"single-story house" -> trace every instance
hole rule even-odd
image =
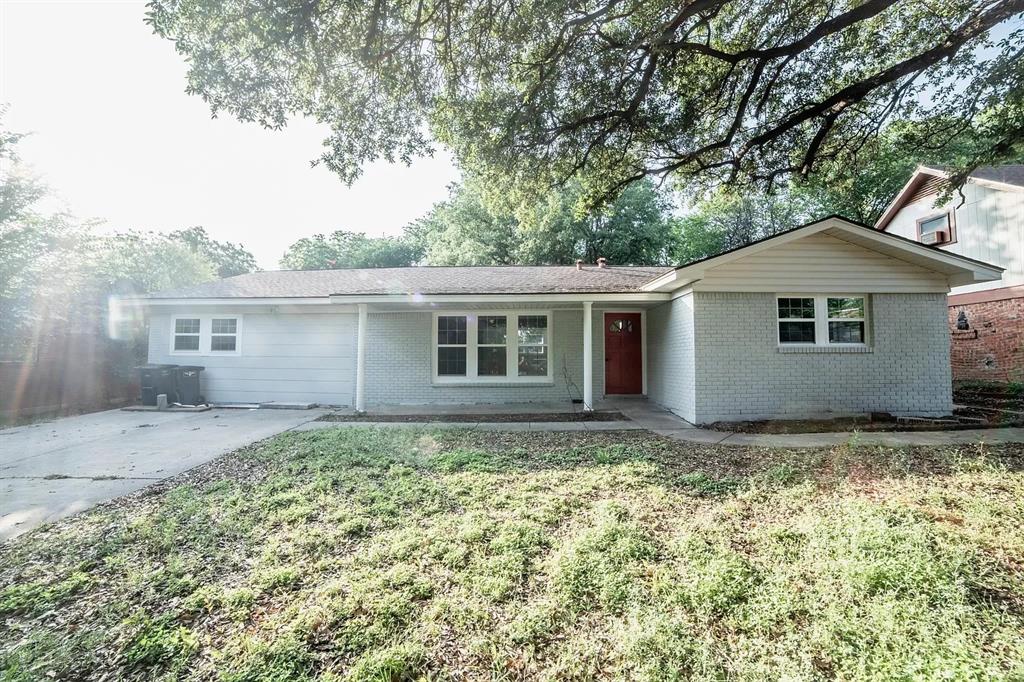
[[[831,216],[720,255],[679,267],[555,266],[523,267],[426,267],[258,272],[126,301],[145,306],[150,321],[149,361],[204,366],[203,389],[211,403],[305,401],[364,409],[377,404],[478,403],[581,400],[588,409],[604,396],[643,395],[694,423],[883,411],[898,415],[946,415],[952,410],[946,295],[952,286],[999,279],[1001,268]]]

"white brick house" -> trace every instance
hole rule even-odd
[[[709,259],[679,267],[442,267],[254,273],[121,302],[146,307],[150,321],[149,362],[202,365],[204,393],[212,403],[305,401],[367,409],[380,404],[477,403],[581,400],[588,409],[604,396],[644,395],[694,423],[881,411],[906,415],[944,415],[952,409],[945,293],[953,286],[999,279],[1000,268],[831,217]]]

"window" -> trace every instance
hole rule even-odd
[[[201,320],[198,318],[176,318],[174,322],[173,351],[196,352],[200,351],[200,338]]]
[[[475,314],[434,314],[434,380],[439,383],[464,382],[545,382],[551,379],[550,352],[550,317],[549,313],[500,311]]]
[[[439,376],[467,376],[467,316],[438,316],[437,321],[437,368]]]
[[[479,316],[478,321],[477,346],[477,376],[491,376],[504,377],[507,373],[507,316]]]
[[[814,298],[778,298],[779,338],[779,343],[815,343],[815,303]]]
[[[240,315],[228,317],[217,317],[202,315],[190,317],[172,317],[171,345],[170,346],[171,354],[196,355],[214,354],[219,355],[240,355],[242,320]]]
[[[867,344],[867,298],[863,296],[820,295],[816,296],[777,296],[778,343],[782,346],[863,346]]]
[[[547,316],[541,315],[519,315],[518,320],[518,376],[548,376],[548,349]]]
[[[829,343],[841,343],[862,344],[865,340],[865,299],[861,297],[828,297],[827,303]]]
[[[211,322],[211,351],[229,352],[233,352],[237,350],[237,318],[213,318]]]
[[[926,244],[946,244],[955,242],[955,227],[953,223],[952,215],[949,211],[944,213],[920,219],[917,223],[919,241]]]

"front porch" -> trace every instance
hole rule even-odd
[[[374,304],[359,302],[352,306],[356,314],[354,414],[400,415],[571,413],[607,409],[611,399],[647,395],[647,311],[654,302],[619,301],[615,296],[598,301],[532,300],[528,304],[447,302],[425,306],[420,302]]]
[[[396,423],[423,424],[493,425],[502,424],[513,430],[565,430],[566,425],[575,425],[574,430],[624,430],[645,429],[658,432],[696,429],[693,425],[643,396],[613,397],[594,400],[593,410],[584,410],[582,404],[569,401],[549,401],[514,403],[433,404],[411,405],[389,404],[371,406],[367,411],[359,412],[352,408],[337,409],[325,418],[345,422],[348,416],[361,421],[352,423]]]

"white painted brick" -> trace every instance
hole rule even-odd
[[[694,296],[696,422],[703,423],[726,420],[783,418],[882,411],[900,415],[938,416],[951,413],[952,404],[946,300],[943,294],[876,294],[871,296],[871,353],[780,353],[776,341],[776,307],[773,293],[716,293],[696,292]]]

